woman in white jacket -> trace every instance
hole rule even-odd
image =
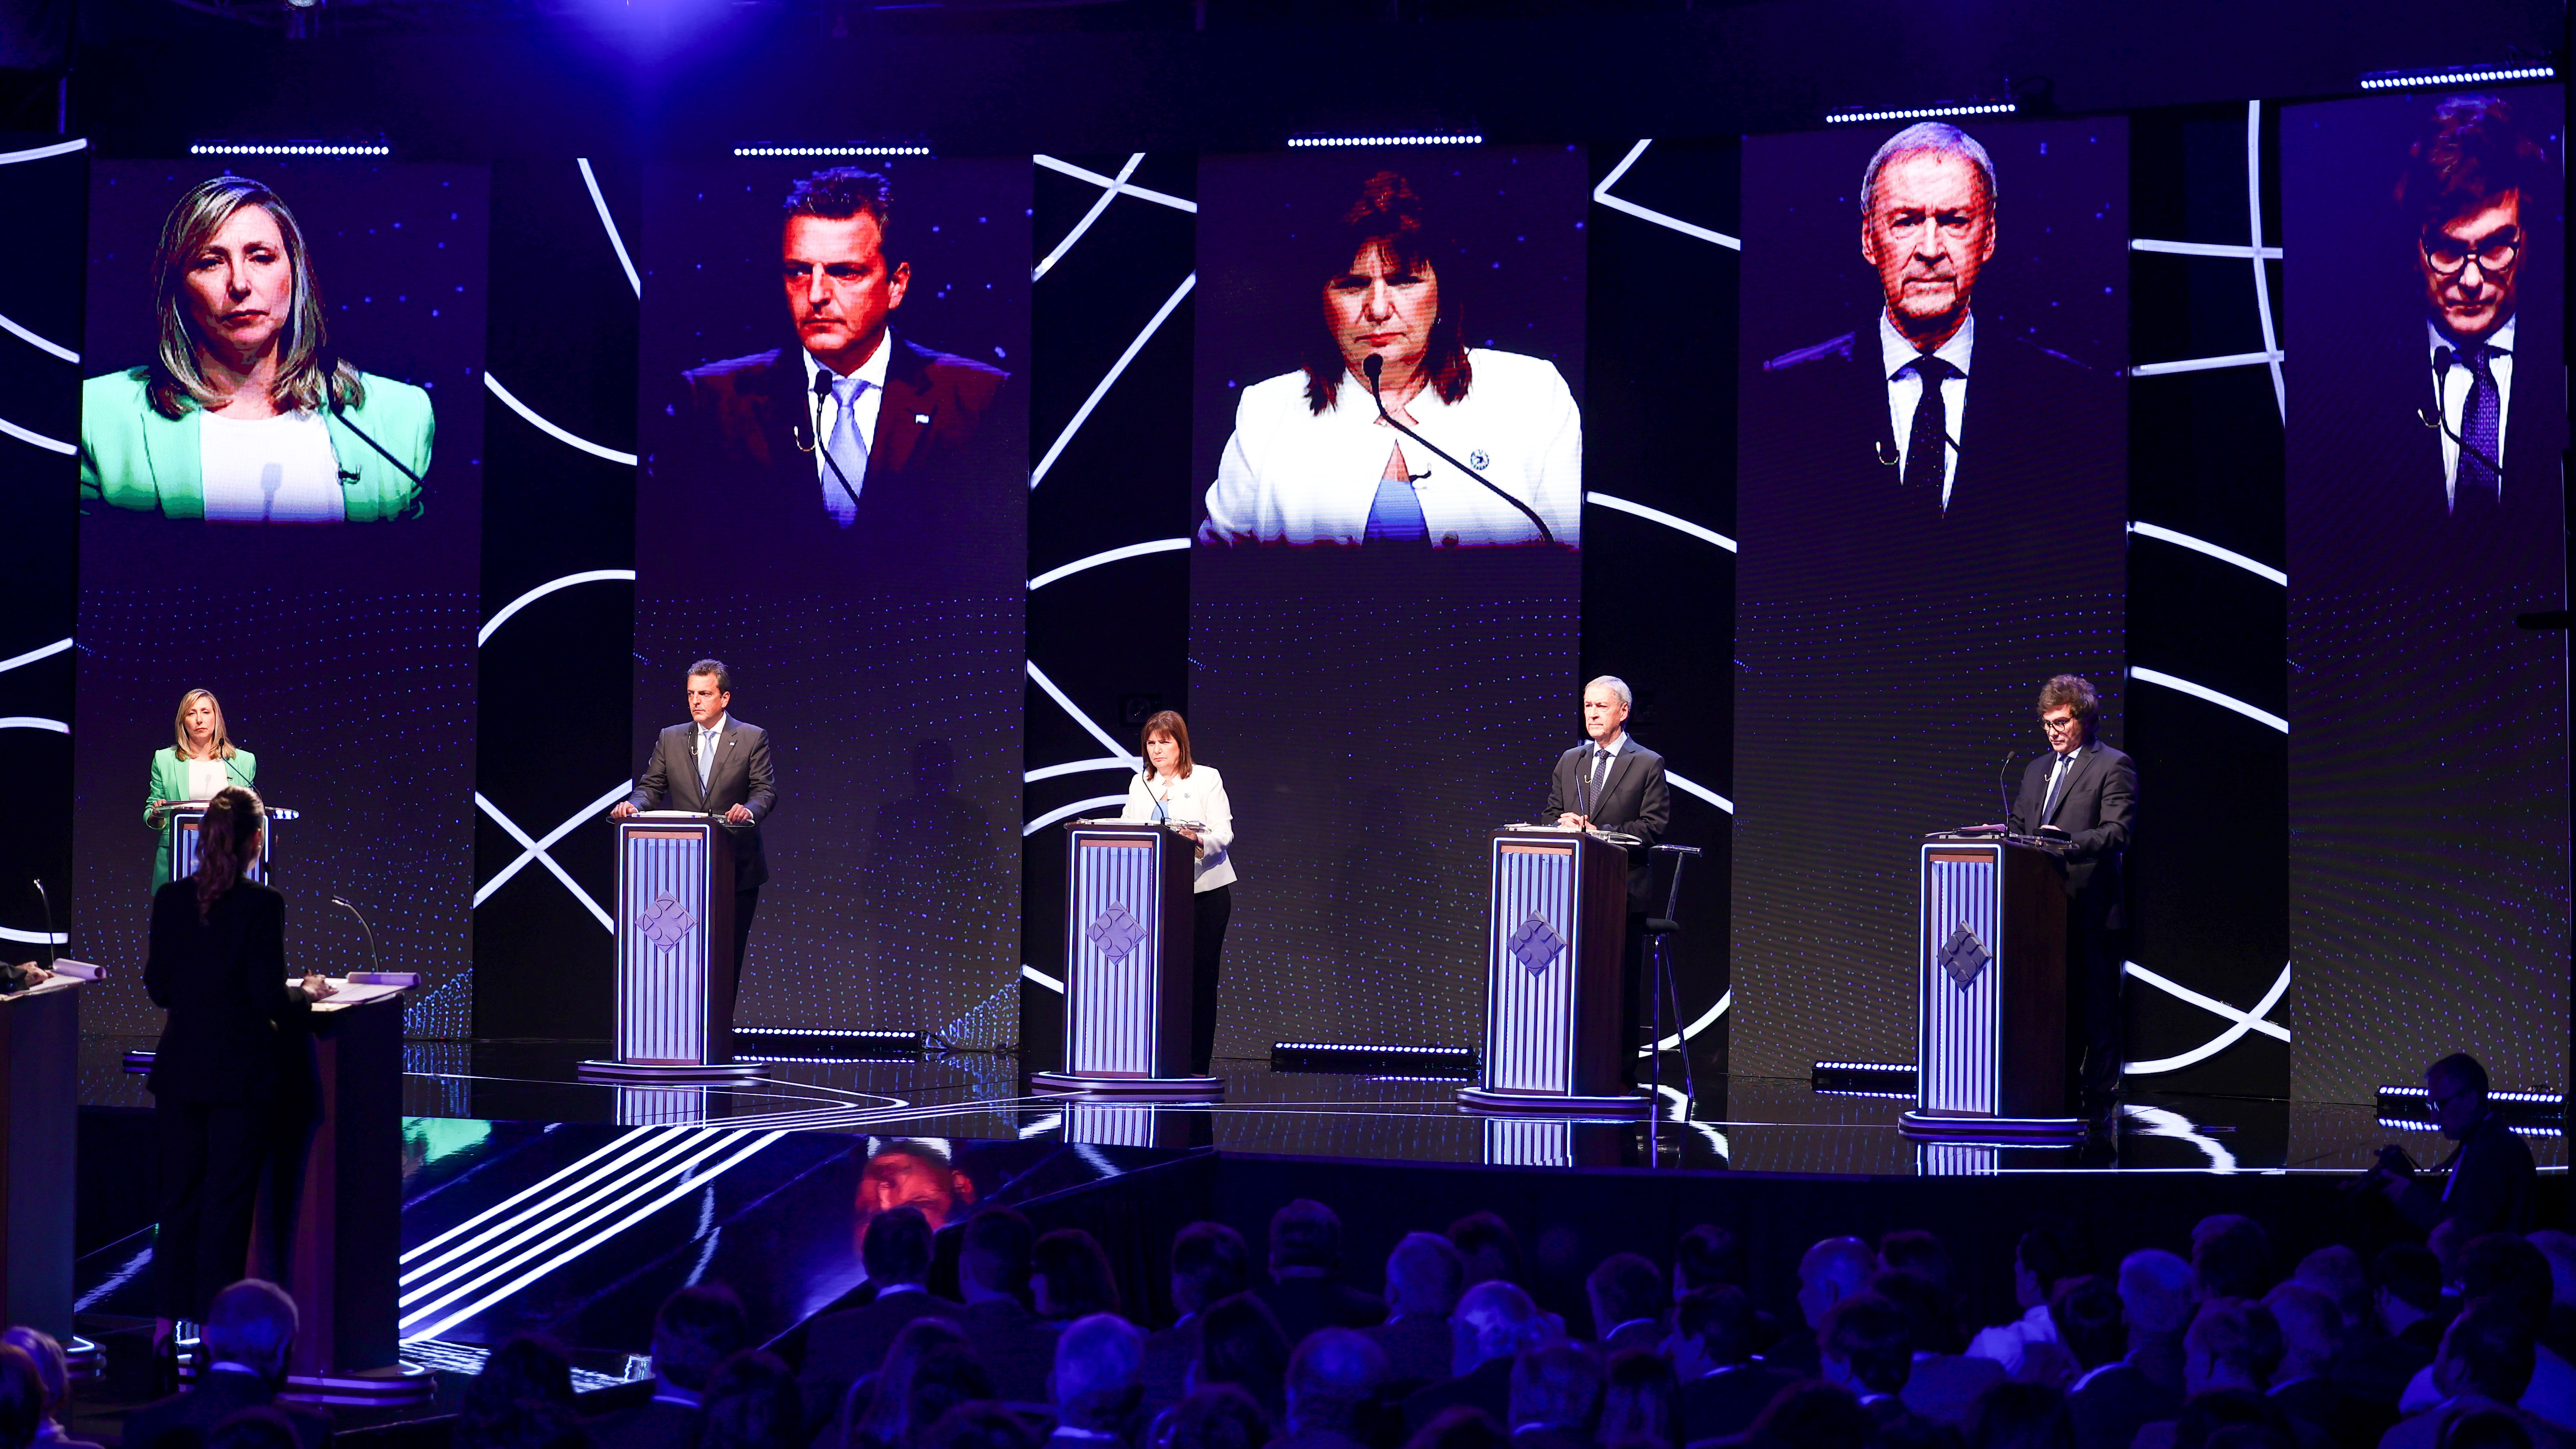
[[[1304,368],[1245,388],[1199,535],[1201,543],[1471,547],[1544,542],[1528,506],[1560,546],[1577,544],[1581,495],[1581,423],[1571,392],[1552,363],[1537,357],[1465,346],[1455,303],[1443,301],[1439,261],[1457,254],[1437,233],[1409,182],[1390,170],[1371,176],[1327,243],[1321,321]],[[1366,374],[1373,356],[1386,412],[1509,495],[1508,499],[1384,422]]]
[[[1236,877],[1229,857],[1233,833],[1230,805],[1218,770],[1193,760],[1187,724],[1178,712],[1166,710],[1152,715],[1142,728],[1142,748],[1148,768],[1132,781],[1120,819],[1132,822],[1177,822],[1173,828],[1195,843],[1193,998],[1191,1033],[1191,1072],[1206,1075],[1212,1056],[1220,953],[1231,910],[1231,885]]]

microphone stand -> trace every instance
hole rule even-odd
[[[326,408],[331,417],[381,455],[417,487],[425,488],[426,480],[346,415],[335,385],[338,362],[336,355],[326,349],[320,353],[319,363],[323,376],[323,392]]]
[[[347,911],[358,920],[366,937],[370,952],[371,974],[382,975],[381,963],[371,925],[363,914],[350,902],[340,897],[334,896],[329,898],[331,903]]]
[[[49,895],[46,890],[40,877],[30,879],[39,896],[42,909],[46,954],[45,967],[49,972],[56,966],[57,954],[51,923]]]
[[[1543,519],[1531,506],[1504,490],[1482,474],[1451,456],[1418,432],[1392,416],[1383,399],[1380,383],[1384,360],[1372,352],[1364,361],[1365,376],[1381,420],[1405,436],[1418,442],[1436,456],[1472,478],[1526,516],[1538,530],[1542,544],[1554,545],[1557,541]]]

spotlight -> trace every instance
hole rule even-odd
[[[1916,1096],[1917,1070],[1914,1065],[1836,1061],[1814,1062],[1811,1067],[1811,1090],[1817,1093],[1912,1099]]]

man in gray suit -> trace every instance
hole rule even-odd
[[[734,981],[736,993],[760,885],[768,878],[758,825],[773,811],[777,798],[768,737],[763,729],[730,717],[730,670],[720,660],[702,659],[690,666],[685,683],[691,722],[661,730],[652,755],[630,798],[611,809],[612,817],[622,818],[669,803],[669,808],[723,816],[732,838],[735,870]]]

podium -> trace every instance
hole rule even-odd
[[[0,1304],[9,1322],[42,1329],[70,1349],[79,1343],[73,1332],[76,1120],[79,977],[61,973],[36,987],[0,998],[0,1108],[5,1108],[7,1130],[0,1142]],[[58,968],[94,969],[66,960]]]
[[[1489,840],[1490,888],[1485,1036],[1480,1084],[1458,1093],[1462,1105],[1480,1112],[1637,1118],[1652,1109],[1646,1095],[1624,1084],[1622,1052],[1635,1050],[1621,1035],[1622,962],[1627,916],[1629,855],[1623,846],[1590,831],[1542,828],[1494,830]]]
[[[735,984],[734,860],[730,831],[720,817],[696,812],[644,812],[614,822],[617,833],[615,1056],[582,1062],[579,1073],[587,1078],[671,1082],[732,1080],[755,1074],[757,1067],[733,1062],[731,1025]]]
[[[399,1358],[402,1167],[403,995],[420,980],[408,973],[356,973],[310,1011],[321,1085],[322,1118],[306,1161],[296,1227],[281,1281],[298,1305],[299,1327],[291,1352],[285,1396],[307,1402],[398,1405],[434,1397],[436,1376]]]
[[[173,805],[168,813],[172,830],[171,879],[184,879],[193,876],[198,866],[200,836],[209,801],[189,801]],[[269,870],[274,841],[274,828],[263,830],[259,857],[245,872],[246,877],[269,884]],[[263,813],[266,822],[292,822],[300,817],[296,810],[267,807]]]
[[[1218,1078],[1188,1073],[1193,995],[1195,843],[1161,824],[1075,821],[1066,824],[1067,891],[1063,1070],[1032,1073],[1032,1085],[1043,1093],[1142,1100],[1209,1100],[1222,1093]]]
[[[2066,1077],[2066,896],[2061,862],[2055,851],[2017,837],[1944,835],[1927,838],[1919,848],[1921,889],[1915,970],[1918,994],[1918,1105],[1900,1119],[1906,1135],[1927,1140],[2021,1143],[2072,1142],[2084,1137],[2084,1122],[2069,1112]]]

